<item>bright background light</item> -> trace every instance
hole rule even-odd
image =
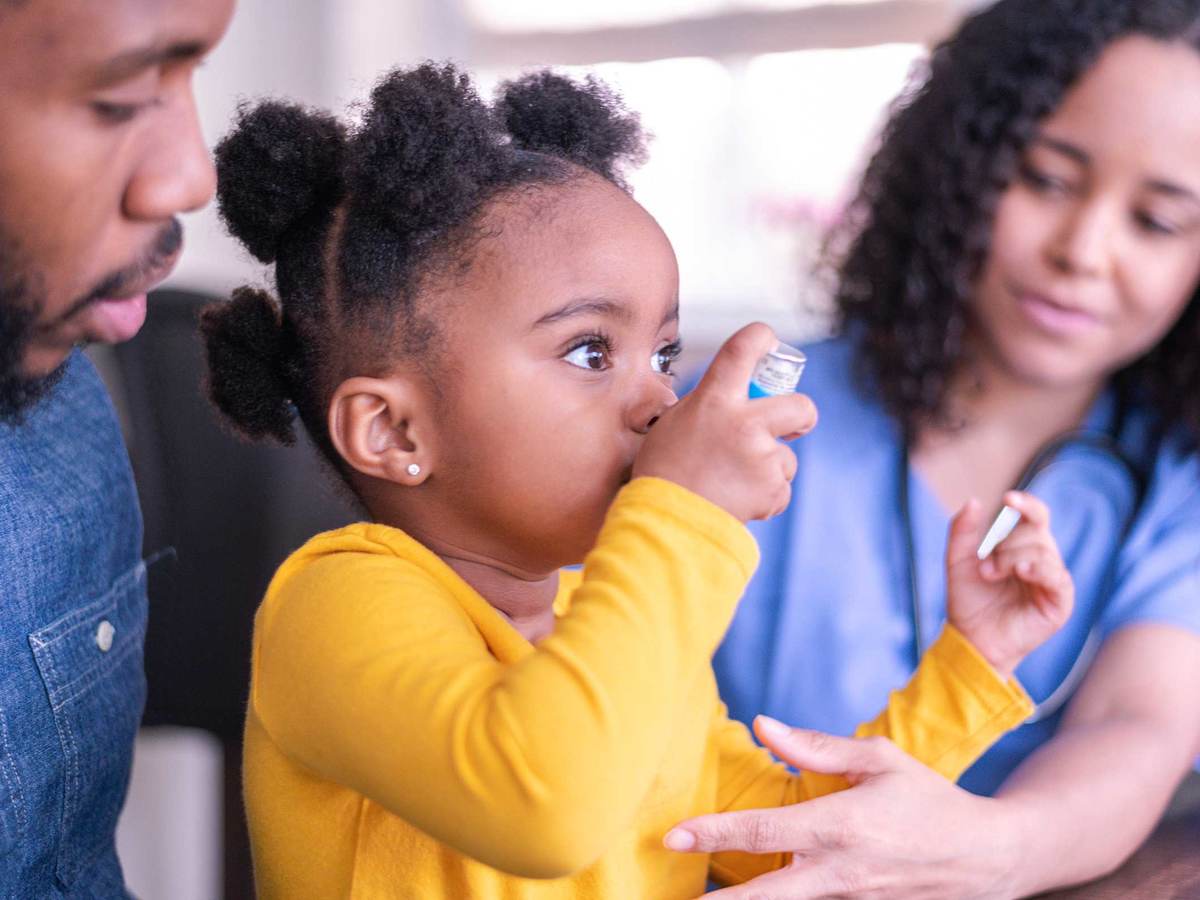
[[[838,213],[871,151],[887,107],[955,16],[961,0],[576,0],[570,3],[535,0],[327,0],[299,6],[282,0],[263,0],[240,8],[229,38],[200,77],[202,112],[212,141],[226,131],[237,99],[269,92],[340,110],[363,97],[377,77],[391,67],[450,57],[475,72],[482,92],[530,67],[529,60],[579,76],[592,72],[615,87],[653,135],[648,163],[630,178],[637,198],[658,218],[675,246],[681,264],[684,335],[699,353],[749,319],[762,319],[798,339],[823,330],[826,291],[809,274],[824,232]],[[225,293],[246,279],[269,283],[269,275],[227,237],[211,209],[191,222],[190,245],[174,283]]]

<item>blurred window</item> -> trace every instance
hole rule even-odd
[[[558,0],[466,0],[466,10],[471,19],[481,27],[504,31],[537,30],[574,30],[625,25],[635,25],[691,18],[721,12],[752,10],[790,10],[806,8],[863,5],[879,5],[879,0],[573,0],[569,4]],[[940,0],[910,0],[906,5],[937,5]]]
[[[820,331],[827,298],[810,271],[825,231],[835,221],[871,151],[887,109],[925,59],[927,45],[947,33],[963,6],[963,0],[572,0],[462,0],[467,46],[485,89],[533,64],[549,64],[574,75],[592,71],[617,89],[653,135],[648,163],[631,177],[636,196],[657,217],[675,245],[681,268],[685,334],[704,344],[751,317],[764,318],[788,333]]]
[[[572,2],[564,3],[559,0],[468,0],[467,7],[471,16],[480,26],[500,31],[537,30],[574,30],[665,21],[723,10],[731,5],[728,0],[615,0]]]

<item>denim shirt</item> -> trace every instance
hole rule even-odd
[[[0,898],[109,898],[126,896],[113,836],[128,785],[133,743],[144,705],[143,646],[147,613],[145,568],[141,560],[142,524],[130,466],[112,404],[92,364],[76,352],[61,383],[17,425],[0,424]]]

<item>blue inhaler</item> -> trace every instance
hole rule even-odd
[[[769,352],[760,359],[755,368],[749,387],[749,397],[756,398],[790,394],[796,390],[806,363],[806,356],[801,350],[780,343],[775,350]]]

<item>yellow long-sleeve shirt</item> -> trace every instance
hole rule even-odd
[[[259,895],[265,898],[683,898],[702,893],[709,865],[724,880],[741,880],[782,864],[782,857],[680,855],[662,848],[662,835],[681,820],[704,812],[786,804],[840,787],[838,779],[791,775],[754,744],[745,727],[726,718],[709,662],[758,558],[748,531],[723,511],[670,482],[639,478],[622,490],[582,571],[561,573],[555,632],[534,647],[434,554],[396,528],[363,523],[315,537],[288,559],[273,579],[256,619],[245,749],[245,791]],[[995,739],[1029,714],[1030,702],[1016,682],[1006,683],[950,628],[931,649],[908,688],[894,695],[885,714],[859,732],[882,734],[953,779]]]

